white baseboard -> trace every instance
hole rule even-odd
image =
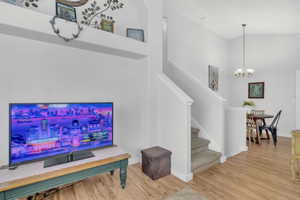
[[[248,146],[245,146],[241,148],[241,152],[248,151]]]
[[[224,155],[222,155],[220,159],[221,164],[222,163],[225,163],[227,159],[228,158]]]
[[[138,164],[136,163],[141,163],[140,160],[140,158],[136,156],[132,156],[129,160],[129,165]]]
[[[193,179],[193,173],[184,174],[177,172],[174,170],[172,170],[171,174],[172,172],[172,176],[173,175],[181,180],[185,182],[189,182],[190,181]]]
[[[192,180],[193,178],[193,173],[190,173],[186,174],[180,173],[174,170],[172,170],[171,173],[173,175],[181,180],[185,182],[188,182]],[[132,156],[129,160],[129,165],[138,164],[136,163],[141,163],[141,162],[140,158],[136,156]]]
[[[245,146],[241,147],[239,151],[233,152],[231,152],[225,156],[228,158],[235,156],[243,152],[248,151],[248,146]]]

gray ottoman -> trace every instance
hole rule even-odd
[[[168,175],[171,173],[171,154],[172,154],[169,150],[159,147],[151,147],[153,148],[146,149],[141,151],[142,155],[142,169],[144,173],[152,179],[155,180]]]

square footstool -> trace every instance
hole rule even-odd
[[[171,155],[172,153],[168,150],[161,147],[151,147],[153,148],[146,149],[141,151],[142,155],[142,169],[144,173],[152,179],[155,180],[168,175],[171,173]]]

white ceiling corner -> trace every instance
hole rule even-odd
[[[195,21],[202,24],[212,31],[221,36],[228,39],[232,39],[241,36],[242,32],[241,24],[246,23],[247,25],[247,34],[300,34],[300,0],[189,0],[185,1],[181,0],[174,0],[173,2],[177,4],[176,6],[183,16],[186,16]]]

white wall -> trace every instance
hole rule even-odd
[[[0,164],[7,164],[8,154],[8,102],[90,102],[113,101],[115,104],[115,143],[126,149],[137,159],[144,144],[144,139],[147,132],[145,128],[146,125],[144,111],[147,86],[148,69],[146,60],[139,61],[121,58],[73,48],[4,35],[0,35],[1,51],[0,85],[1,89],[0,100],[0,143],[1,147],[0,156]]]
[[[296,73],[296,128],[299,129],[300,129],[300,71],[299,69]]]
[[[252,35],[247,37],[246,65],[256,70],[255,74],[253,78],[244,80],[236,79],[231,76],[231,86],[229,102],[235,106],[241,106],[244,100],[248,100],[248,82],[265,82],[265,99],[250,99],[255,102],[257,106],[256,108],[265,110],[269,114],[275,114],[281,109],[283,110],[282,117],[278,125],[279,130],[278,134],[281,136],[289,136],[290,131],[295,128],[295,109],[296,103],[295,96],[296,84],[295,77],[296,69],[300,69],[300,58],[298,54],[300,50],[300,35],[283,36],[261,35]],[[233,72],[236,68],[241,66],[242,62],[242,42],[240,37],[231,41],[230,42],[229,52],[230,52],[229,62]]]
[[[220,89],[218,93],[227,99],[227,82],[225,77],[225,73],[227,68],[228,46],[228,42],[205,28],[200,24],[193,21],[177,12],[181,8],[175,7],[178,5],[172,0],[165,0],[165,15],[168,19],[168,59],[177,66],[190,73],[201,81],[204,85],[208,87],[208,65],[212,65],[220,68],[220,83],[219,85]]]
[[[163,66],[162,41],[162,8],[163,0],[144,0],[146,6],[148,10],[148,46],[149,50],[148,63],[149,66],[148,71],[149,76],[148,77],[147,100],[148,100],[145,106],[146,108],[147,118],[148,124],[147,130],[149,131],[148,138],[145,138],[146,143],[145,145],[150,147],[158,144],[159,125],[157,120],[153,120],[159,118],[159,112],[158,108],[159,104],[158,92],[159,84],[157,76],[162,73]]]
[[[240,107],[228,107],[226,110],[225,114],[226,118],[226,126],[225,147],[225,154],[226,158],[228,158],[236,155],[244,151],[247,151],[248,149],[246,142],[246,132],[245,134],[246,126],[246,120],[247,112],[250,110]]]
[[[187,182],[191,180],[193,176],[191,169],[191,105],[194,101],[188,96],[173,82],[166,76],[167,75],[162,74],[158,77],[159,81],[159,124],[160,128],[159,141],[159,145],[163,147],[172,151],[172,174]]]

